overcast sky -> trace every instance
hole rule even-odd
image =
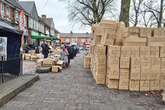
[[[90,32],[90,28],[89,27],[75,26],[71,26],[73,25],[69,22],[68,15],[68,11],[66,7],[66,3],[62,2],[59,1],[61,0],[19,0],[22,1],[35,1],[37,8],[39,16],[43,15],[41,14],[45,14],[49,17],[55,18],[54,19],[55,27],[58,31],[63,32],[71,32],[69,31],[78,32]]]

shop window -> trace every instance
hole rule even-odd
[[[15,23],[19,24],[17,23],[19,23],[19,12],[17,11],[15,11]]]
[[[3,19],[4,17],[4,9],[5,11],[4,7],[4,3],[1,3],[1,15]]]

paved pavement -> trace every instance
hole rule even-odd
[[[160,97],[152,96],[145,96],[144,94],[131,92],[111,90],[107,88],[104,86],[96,85],[94,80],[93,79],[91,74],[84,69],[83,70],[82,56],[78,56],[74,61],[73,60],[70,68],[65,70],[61,73],[57,74],[44,74],[40,75],[41,79],[30,88],[21,93],[1,108],[0,109],[1,110],[165,110],[165,105],[162,104],[161,101]]]

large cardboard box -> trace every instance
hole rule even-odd
[[[148,80],[150,77],[152,71],[151,68],[151,59],[152,61],[151,57],[141,57],[141,80]]]
[[[119,87],[119,80],[110,80],[109,78],[107,87],[111,89],[118,89]]]
[[[160,56],[161,58],[165,58],[165,46],[161,46],[163,47],[160,47]]]
[[[165,76],[161,76],[160,81],[159,79],[160,85],[160,90],[164,90],[165,88]]]
[[[46,59],[44,59],[43,62],[43,66],[52,66],[54,62],[53,61],[52,59],[48,58]]]
[[[147,80],[141,80],[140,83],[140,91],[149,91],[149,81]]]
[[[119,90],[128,90],[129,88],[129,79],[120,79],[119,82]]]
[[[132,91],[139,91],[140,89],[140,81],[138,80],[130,80],[129,85],[129,90]]]
[[[148,46],[165,46],[165,37],[151,37],[153,38],[148,38]]]
[[[129,69],[120,69],[120,79],[129,79],[129,71],[130,73]]]
[[[102,27],[104,29],[114,29],[112,30],[116,31],[118,24],[118,22],[110,20],[102,20],[100,23],[100,27]]]
[[[108,56],[107,69],[107,76],[111,79],[119,79],[119,57],[112,57]]]
[[[160,78],[161,67],[161,63],[160,58],[156,57],[152,57],[151,60],[151,68],[152,72],[149,77],[149,80],[159,80]]]
[[[99,78],[96,77],[95,81],[96,79],[96,84],[100,85],[98,84],[103,85],[104,85],[106,80],[105,78]]]
[[[138,46],[131,46],[131,57],[139,57],[140,55],[140,47]]]
[[[52,73],[58,73],[60,70],[59,66],[52,66]]]
[[[162,28],[156,28],[154,29],[153,30],[153,36],[156,37],[164,37],[165,33],[164,35],[164,29]]]
[[[120,68],[123,69],[129,69],[130,67],[130,58],[128,57],[121,57],[120,60]]]
[[[101,56],[102,55],[106,55],[106,46],[102,45],[97,45],[95,49],[95,52],[93,52],[97,55]]]
[[[104,45],[113,45],[115,40],[116,35],[116,31],[115,31],[111,29],[104,29],[104,36],[102,36],[101,40],[101,44]]]
[[[96,24],[92,26],[92,29],[94,36],[102,36],[104,34],[104,30],[102,29],[103,28],[98,25],[100,24]]]
[[[101,37],[101,35],[98,35],[94,36],[94,44],[96,45],[101,44],[102,35]]]
[[[119,68],[119,65],[120,61],[119,57],[112,57],[108,56],[107,67],[110,68]]]
[[[153,57],[159,57],[159,47],[155,46],[151,46],[150,49],[150,56]]]
[[[86,69],[90,69],[91,60],[91,56],[88,55],[84,57],[84,68]]]
[[[150,47],[145,46],[141,46],[140,49],[140,57],[149,57],[150,55]]]
[[[150,91],[160,90],[160,81],[158,80],[153,80],[149,81],[150,86],[149,87]]]
[[[131,55],[131,47],[129,46],[122,46],[121,49],[121,57],[130,57]]]
[[[110,79],[119,79],[120,75],[119,68],[108,68],[107,71],[107,77]]]
[[[140,31],[140,37],[148,38],[152,37],[152,29],[150,28],[142,28],[141,26]]]
[[[132,80],[140,80],[141,73],[139,72],[141,72],[140,65],[140,57],[132,57],[131,60],[131,65],[130,78]]]
[[[165,76],[165,58],[161,58],[161,69],[160,67],[161,75],[164,76]]]
[[[139,37],[140,32],[140,28],[138,27],[129,27],[128,30],[129,34],[132,35],[138,35]]]
[[[108,56],[115,57],[120,57],[121,47],[119,46],[108,46]]]
[[[123,41],[123,45],[126,46],[146,46],[147,39],[145,38],[140,38],[137,36],[131,35]]]
[[[95,55],[95,58],[96,64],[103,65],[107,64],[106,63],[106,56],[104,55]]]

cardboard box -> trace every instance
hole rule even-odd
[[[129,88],[129,79],[120,79],[119,82],[119,90],[128,90]]]
[[[107,77],[110,79],[119,79],[120,75],[119,68],[108,68],[107,71]]]
[[[161,47],[160,48],[160,56],[161,58],[165,57],[165,46]]]
[[[43,59],[40,59],[36,60],[37,67],[41,67],[43,64]]]
[[[100,55],[101,56],[102,55],[106,55],[106,46],[102,45],[97,45],[95,49],[95,53],[96,55]]]
[[[161,64],[160,58],[154,57],[152,57],[151,60],[151,68],[152,72],[149,77],[149,80],[159,80],[160,78]]]
[[[135,35],[136,33],[139,37],[140,32],[140,28],[138,27],[129,27],[128,30],[129,34]]]
[[[159,47],[153,46],[151,46],[150,49],[150,56],[153,57],[159,57]]]
[[[130,79],[133,80],[140,80],[141,73],[140,64],[141,64],[140,61],[140,57],[132,57],[131,60],[131,66]]]
[[[26,60],[30,60],[31,58],[31,54],[24,54],[25,61]]]
[[[116,31],[118,24],[118,22],[110,20],[102,20],[100,23],[100,27],[102,27],[104,29],[114,29],[114,31]]]
[[[141,80],[140,83],[140,91],[149,91],[149,81],[147,80]]]
[[[119,46],[108,46],[108,56],[115,57],[120,57],[121,47]]]
[[[103,85],[104,85],[106,80],[105,78],[99,78],[96,77],[95,81],[96,79],[96,84],[100,85],[98,84]]]
[[[106,55],[95,55],[95,59],[97,63],[98,62],[100,64],[105,64],[106,62],[106,58],[107,60]]]
[[[128,57],[121,57],[120,60],[120,68],[123,69],[129,69],[130,67],[130,58]]]
[[[103,45],[113,45],[114,43],[115,38],[116,36],[116,32],[114,30],[110,29],[104,29],[104,36],[102,36],[101,43]]]
[[[107,87],[111,89],[118,89],[119,87],[119,80],[108,80],[108,84]]]
[[[123,45],[126,46],[146,46],[147,39],[145,38],[140,38],[137,36],[130,35],[130,36],[123,41]]]
[[[150,47],[145,46],[141,46],[140,49],[140,57],[149,57],[150,55]]]
[[[140,31],[140,37],[147,38],[153,37],[152,36],[152,29],[150,28],[142,28],[141,26]]]
[[[158,80],[151,80],[153,81],[149,81],[150,87],[150,91],[160,90],[160,81]]]
[[[130,73],[129,69],[120,69],[120,79],[129,79],[129,71]]]
[[[129,85],[129,90],[132,91],[139,91],[140,89],[140,81],[138,80],[130,80]]]
[[[165,37],[151,37],[153,38],[148,38],[148,46],[165,46]]]
[[[53,60],[49,58],[45,59],[43,61],[43,66],[52,66],[53,64]]]
[[[60,71],[59,66],[52,66],[52,73],[58,73]]]
[[[161,58],[161,69],[160,69],[162,77],[163,76],[165,76],[165,58]]]
[[[121,57],[130,57],[131,55],[131,47],[129,46],[122,46],[121,49]]]
[[[120,61],[119,57],[112,57],[108,56],[107,67],[110,68],[119,68],[119,65]]]
[[[104,33],[103,29],[101,29],[103,28],[99,26],[101,25],[96,24],[92,26],[92,29],[94,36],[102,36]]]
[[[92,58],[88,55],[89,56],[85,56],[84,59],[84,68],[86,69],[90,69],[91,59]]]
[[[164,90],[165,88],[165,76],[161,76],[160,81],[159,79],[160,85],[160,90]]]
[[[164,35],[164,30],[161,28],[157,28],[153,29],[153,36],[156,37],[163,37]]]
[[[141,60],[141,80],[148,80],[149,79],[152,72],[151,67],[151,57],[142,57]]]
[[[140,47],[138,46],[131,46],[131,57],[139,57],[140,55]]]

